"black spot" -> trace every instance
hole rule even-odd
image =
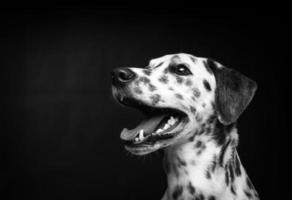
[[[208,81],[206,80],[203,81],[204,87],[205,87],[207,91],[211,91],[211,87]]]
[[[215,114],[211,115],[207,120],[207,124],[211,124],[216,121],[217,117]]]
[[[198,195],[196,199],[199,200],[204,200],[204,196],[205,195],[201,194],[199,195]]]
[[[159,67],[164,63],[163,62],[159,63],[159,64],[155,66],[155,68]]]
[[[150,79],[146,77],[142,76],[144,77],[140,77],[139,80],[144,83],[146,83],[144,84],[150,83]]]
[[[142,94],[143,92],[142,91],[139,87],[135,87],[134,90],[135,93],[138,94]]]
[[[134,80],[134,85],[139,86],[140,82],[141,81],[136,80],[135,82]]]
[[[209,179],[211,178],[211,174],[209,170],[207,170],[206,174],[206,178]]]
[[[150,82],[148,87],[151,92],[152,92],[156,90],[158,89],[153,85],[152,85]]]
[[[171,87],[169,87],[169,90],[173,91],[174,89]]]
[[[239,176],[241,175],[240,162],[237,155],[236,154],[235,161],[235,173],[238,177]]]
[[[186,162],[183,160],[178,156],[177,155],[178,167],[182,166],[186,166]]]
[[[194,195],[195,193],[195,189],[191,182],[189,182],[188,187],[188,189],[191,195]]]
[[[202,150],[199,150],[197,153],[198,157],[202,152]]]
[[[167,69],[166,67],[163,71],[164,74],[168,73],[169,71],[168,67]]]
[[[196,59],[192,56],[190,56],[190,59],[195,63],[196,63]]]
[[[167,76],[166,75],[162,75],[164,76],[161,76],[158,80],[163,83],[167,84],[168,82],[169,81]]]
[[[205,123],[203,123],[201,129],[200,129],[195,133],[198,135],[202,135],[205,131]]]
[[[220,152],[219,159],[219,165],[223,166],[224,162],[223,164],[224,158],[224,156],[226,151],[229,146],[230,140],[222,147],[222,148]]]
[[[201,122],[203,118],[202,117],[200,114],[197,114],[195,117],[195,118],[197,122]]]
[[[179,99],[183,100],[183,96],[180,94],[175,94],[175,96]]]
[[[206,145],[203,143],[200,149],[197,153],[197,155],[199,155],[206,149]]]
[[[183,78],[179,77],[181,76],[176,76],[176,80],[178,83],[182,83],[183,82]]]
[[[151,75],[151,70],[147,69],[145,69],[141,71],[146,75],[149,76]]]
[[[190,140],[192,142],[194,139],[196,134],[195,133],[189,138],[189,142]]]
[[[195,146],[196,148],[200,148],[202,145],[203,144],[202,141],[199,140],[196,144]]]
[[[212,163],[210,167],[211,171],[214,172],[216,168],[217,164],[217,156],[215,155],[213,159]]]
[[[160,98],[160,95],[156,94],[151,96],[150,97],[151,101],[152,99],[152,104],[153,106],[157,104],[160,100],[161,96]]]
[[[190,106],[190,111],[194,114],[196,114],[196,108],[195,108],[192,106]]]
[[[191,86],[192,85],[192,81],[189,79],[187,79],[185,85],[187,86]]]
[[[176,186],[172,194],[172,196],[174,200],[178,199],[178,197],[182,194],[183,190],[183,187],[179,185],[177,186]]]
[[[199,98],[200,96],[200,92],[197,88],[193,88],[193,93],[194,97]]]
[[[207,71],[211,74],[213,74],[213,70],[214,70],[218,67],[214,64],[216,63],[211,59],[206,59],[208,60],[204,62],[204,65]]]
[[[254,189],[253,185],[249,178],[247,177],[246,179],[247,185],[250,189]]]
[[[215,111],[216,110],[216,106],[214,101],[211,101],[211,107],[213,108],[211,109]],[[217,115],[213,114],[214,117],[217,118]]]
[[[249,191],[245,191],[245,195],[249,198],[253,197],[252,196],[252,195]]]
[[[172,169],[174,172],[176,177],[179,177],[180,175],[178,168],[176,166],[172,165]]]
[[[228,170],[226,170],[225,173],[225,180],[227,187],[229,184],[229,177]]]
[[[231,192],[235,195],[236,195],[235,188],[233,184],[231,186]]]
[[[205,134],[207,134],[211,133],[212,128],[209,124],[208,126],[206,126],[205,130]]]
[[[214,197],[213,195],[209,197],[208,200],[216,200],[215,195]]]
[[[229,170],[231,182],[233,182],[235,177],[234,174],[233,168],[230,162],[229,166]]]

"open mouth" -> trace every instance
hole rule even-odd
[[[145,114],[145,119],[140,122],[134,129],[130,129],[124,128],[121,134],[121,138],[124,142],[126,147],[131,148],[146,148],[154,145],[160,142],[164,141],[169,140],[177,136],[182,130],[188,119],[187,115],[183,112],[179,110],[172,108],[166,108],[154,107],[146,105],[141,102],[131,98],[124,98],[119,102],[127,106],[136,108]]]

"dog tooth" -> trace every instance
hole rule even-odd
[[[159,129],[155,132],[158,133],[159,133],[163,131],[162,129]]]
[[[178,119],[171,116],[170,120],[167,122],[171,125],[174,125],[177,120]]]
[[[139,140],[140,139],[136,137],[135,140],[135,142],[138,142]]]
[[[143,140],[144,136],[144,130],[142,128],[139,133],[139,140]]]
[[[169,126],[170,125],[174,125],[175,121],[172,119],[168,121]]]
[[[163,127],[164,130],[170,127],[169,124],[165,124],[164,129]]]

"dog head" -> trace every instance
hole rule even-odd
[[[173,54],[151,60],[148,66],[144,68],[119,68],[114,70],[112,74],[113,87],[112,88],[114,97],[122,104],[128,106],[136,108],[145,114],[145,119],[135,128],[131,130],[124,129],[121,134],[121,139],[125,141],[125,145],[126,149],[134,154],[140,155],[147,154],[170,145],[174,145],[186,141],[188,137],[194,135],[199,128],[212,116],[216,116],[221,123],[225,125],[231,124],[235,122],[251,100],[256,90],[257,86],[255,82],[236,71],[225,67],[215,61],[209,59],[197,57],[189,54]]]

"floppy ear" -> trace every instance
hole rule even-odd
[[[252,99],[257,89],[257,85],[255,81],[252,80],[240,73],[232,69],[223,66],[217,62],[207,58],[206,66],[207,68],[211,69],[214,75],[216,80],[215,101],[215,106],[218,116],[219,121],[224,124],[228,125],[235,122],[241,114],[246,108]]]

